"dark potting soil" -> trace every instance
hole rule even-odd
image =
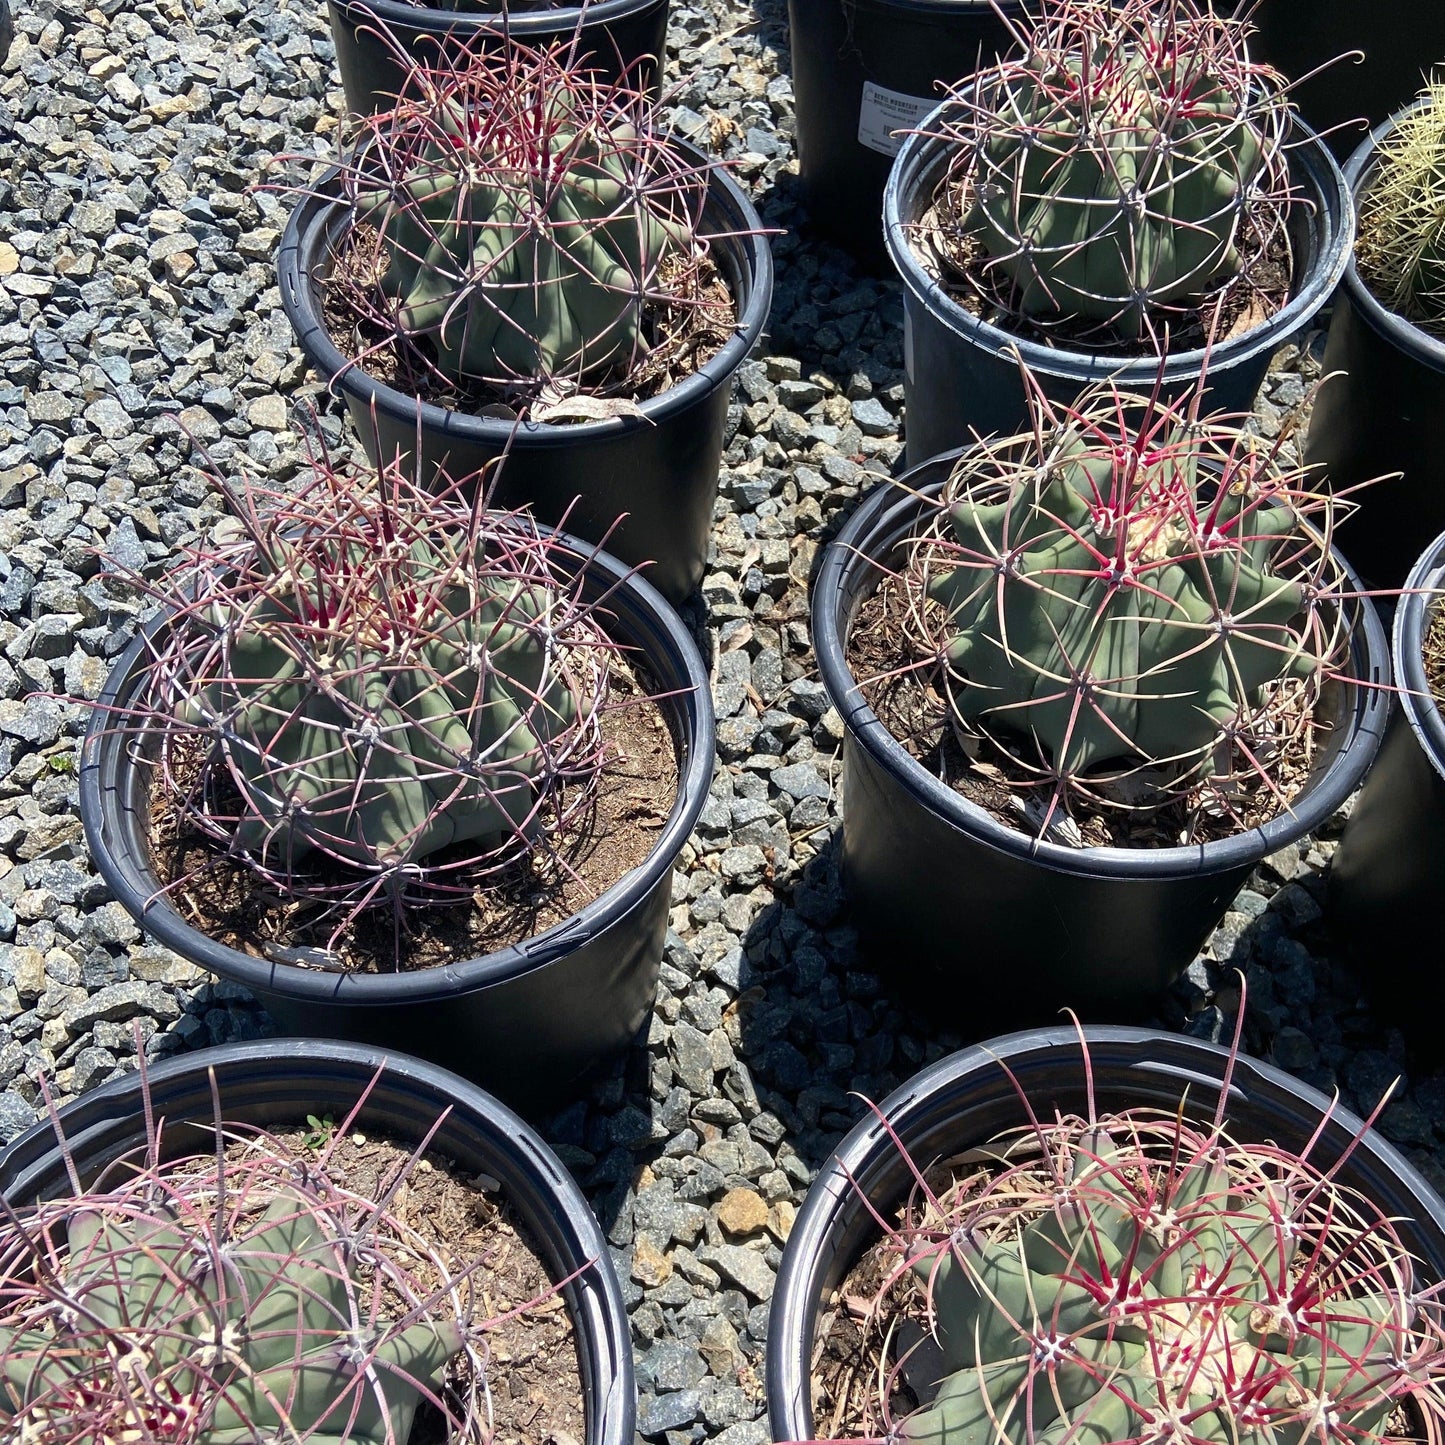
[[[971,181],[945,179],[928,210],[913,229],[912,244],[916,257],[955,302],[976,317],[1031,342],[1086,352],[1102,351],[1123,357],[1156,356],[1160,349],[1147,330],[1139,337],[1125,337],[1108,323],[1072,317],[1038,318],[1025,315],[1018,304],[1018,289],[1001,267],[987,268],[988,255],[979,237],[964,225],[972,208]],[[1204,348],[1213,327],[1217,343],[1236,337],[1268,320],[1288,303],[1293,273],[1293,256],[1286,226],[1245,216],[1238,240],[1241,268],[1192,302],[1160,307],[1152,319],[1158,339],[1171,353]]]
[[[907,569],[897,576],[888,576],[862,601],[846,637],[846,661],[866,700],[895,739],[931,773],[1007,827],[1026,833],[1035,832],[1020,806],[1026,797],[1046,804],[1050,789],[1041,778],[1038,752],[1030,739],[997,733],[963,736],[947,702],[947,675],[936,654],[909,619],[925,617],[932,629],[942,623],[942,607],[922,596],[922,582]],[[1089,795],[1075,791],[1068,801],[1068,816],[1078,833],[1071,838],[1052,828],[1048,839],[1081,847],[1166,847],[1220,840],[1279,815],[1304,788],[1329,726],[1308,713],[1301,684],[1286,683],[1294,692],[1284,700],[1279,745],[1268,764],[1272,788],[1253,772],[1243,754],[1236,758],[1226,807],[1218,785],[1184,786],[1160,769],[1140,769],[1116,781],[1089,778]]]
[[[478,1321],[495,1321],[484,1333],[491,1431],[476,1440],[451,1437],[441,1411],[423,1400],[406,1445],[520,1445],[586,1439],[586,1411],[573,1320],[530,1235],[493,1179],[465,1176],[454,1163],[433,1150],[407,1171],[413,1150],[357,1131],[338,1136],[329,1117],[315,1130],[280,1130],[269,1136],[303,1167],[322,1167],[337,1185],[372,1202],[382,1200],[400,1174],[407,1177],[386,1205],[389,1213],[431,1245],[454,1278]],[[423,1290],[439,1289],[446,1280],[430,1260],[418,1256],[409,1261]],[[228,1146],[225,1157],[239,1165],[251,1145],[239,1139]],[[460,1356],[451,1366],[450,1385],[457,1387],[455,1372],[469,1367]]]
[[[525,940],[565,920],[645,861],[670,813],[678,788],[676,744],[666,719],[647,688],[630,677],[620,658],[612,659],[608,700],[600,719],[606,759],[596,797],[572,830],[506,867],[461,903],[411,908],[403,914],[400,948],[392,911],[385,904],[350,918],[333,945],[337,915],[309,916],[305,906],[278,896],[264,881],[182,820],[164,789],[153,794],[152,855],[158,878],[167,886],[183,879],[167,896],[182,918],[217,941],[255,957],[267,957],[308,966],[290,950],[322,950],[328,964],[347,972],[413,971],[475,958]],[[333,864],[343,882],[355,879]]]
[[[538,395],[539,384],[529,380],[510,388],[468,378],[461,385],[437,373],[426,338],[402,339],[388,318],[396,306],[381,290],[377,229],[367,226],[348,230],[322,284],[322,313],[331,341],[370,376],[396,390],[438,406],[465,413],[540,420],[555,425],[593,421],[627,411],[692,375],[721,351],[736,330],[737,305],[713,262],[704,254],[694,266],[673,258],[662,263],[659,279],[663,297],[647,302],[642,313],[647,352],[630,366],[617,368],[564,396]]]

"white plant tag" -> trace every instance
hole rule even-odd
[[[938,98],[919,97],[881,87],[865,80],[861,99],[857,137],[860,144],[885,155],[896,156],[905,138],[892,132],[912,128],[938,104]]]

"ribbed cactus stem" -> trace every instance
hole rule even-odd
[[[944,133],[959,146],[954,172],[973,202],[964,223],[981,241],[989,261],[1015,283],[1010,303],[1032,318],[1070,317],[1110,325],[1126,339],[1151,331],[1162,308],[1192,304],[1241,268],[1240,240],[1249,214],[1258,214],[1262,234],[1273,231],[1286,187],[1279,143],[1288,108],[1277,92],[1278,78],[1247,60],[1244,24],[1175,0],[1040,0],[1024,53],[1005,60],[959,93],[963,113],[945,121]]]
[[[569,70],[564,52],[512,46],[505,55],[474,57],[468,68],[419,72],[411,93],[391,111],[371,119],[344,167],[358,223],[377,232],[382,289],[397,333],[427,349],[435,367],[455,384],[483,382],[526,394],[541,382],[594,383],[614,372],[624,374],[650,350],[648,304],[673,294],[665,271],[686,273],[698,254],[696,235],[707,178],[653,131],[649,103],[639,94]]]
[[[182,705],[185,721],[225,737],[228,758],[252,808],[236,832],[239,846],[300,860],[316,845],[355,861],[397,869],[460,842],[500,843],[534,826],[535,784],[551,765],[553,745],[577,723],[578,708],[545,621],[550,601],[544,589],[498,578],[470,593],[453,585],[433,542],[417,541],[410,550],[413,602],[393,595],[375,618],[342,615],[323,621],[319,570],[312,560],[288,554],[274,592],[255,598],[235,621],[218,607],[212,620],[228,639],[229,677],[213,681]],[[352,565],[370,574],[374,560],[352,558]]]
[[[460,1322],[446,1316],[399,1324],[378,1313],[356,1271],[374,1272],[383,1230],[359,1252],[340,1209],[307,1186],[256,1191],[270,1202],[230,1230],[185,1202],[148,1204],[140,1191],[98,1197],[67,1215],[64,1253],[46,1284],[8,1284],[7,1322],[0,1324],[0,1418],[14,1440],[39,1445],[73,1439],[235,1445],[275,1439],[302,1445],[396,1445],[407,1440],[423,1393],[437,1397],[445,1367],[464,1345]],[[225,1196],[193,1181],[196,1196],[214,1204]]]
[[[1293,677],[1317,682],[1330,672],[1340,646],[1337,627],[1327,620],[1342,575],[1304,515],[1328,507],[1254,439],[1225,420],[1198,421],[1183,407],[1101,388],[1066,409],[1036,400],[1033,432],[977,445],[964,453],[942,491],[940,521],[920,541],[918,558],[929,597],[940,607],[936,638],[954,714],[964,725],[1033,741],[1064,792],[1092,770],[1160,764],[1185,777],[1209,762],[1215,749],[1261,707],[1271,687]]]
[[[944,1372],[928,1403],[899,1422],[894,1436],[917,1445],[1106,1445],[1130,1440],[1184,1445],[1304,1445],[1308,1441],[1375,1442],[1404,1397],[1428,1391],[1441,1374],[1439,1342],[1415,1292],[1412,1262],[1385,1220],[1286,1153],[1234,1144],[1224,1134],[1141,1113],[1092,1122],[1069,1118],[992,1147],[995,1176],[929,1216],[903,1243],[924,1290]]]

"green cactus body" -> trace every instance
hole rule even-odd
[[[1265,506],[1242,518],[1246,498],[1227,486],[1207,536],[1211,503],[1200,498],[1199,459],[1188,442],[1159,448],[1160,460],[1121,480],[1112,474],[1139,461],[1127,445],[1115,451],[1065,430],[1045,465],[1031,472],[1015,466],[1011,480],[973,482],[965,469],[950,483],[949,538],[937,544],[929,595],[948,610],[944,632],[953,706],[966,723],[986,722],[1036,739],[1061,775],[1074,776],[1103,763],[1180,760],[1208,753],[1228,725],[1254,707],[1265,684],[1311,668],[1314,659],[1302,655],[1298,624],[1307,601],[1300,582],[1272,574],[1269,560],[1278,536],[1294,532],[1297,520],[1286,506]]]
[[[319,846],[348,862],[398,868],[457,842],[503,842],[529,828],[539,780],[556,767],[550,748],[577,720],[577,701],[543,617],[548,602],[539,587],[478,577],[475,591],[444,585],[449,562],[432,541],[417,541],[410,550],[414,566],[384,575],[389,594],[369,616],[325,614],[326,593],[307,559],[293,560],[241,616],[214,618],[230,645],[221,680],[212,681],[183,708],[183,720],[219,734],[249,810],[236,829],[239,845],[287,864]]]
[[[1111,324],[1125,337],[1139,337],[1152,307],[1199,297],[1217,278],[1239,270],[1236,236],[1251,186],[1265,166],[1269,148],[1248,107],[1248,81],[1232,86],[1190,51],[1183,35],[1165,35],[1157,17],[1121,22],[1096,38],[1081,29],[1077,50],[1045,46],[1003,69],[979,98],[980,112],[972,122],[974,207],[967,221],[992,259],[1018,285],[1018,304],[1028,316],[1068,315]]]
[[[588,115],[561,76],[535,113],[518,103],[509,107],[516,124],[492,126],[452,99],[433,117],[418,160],[391,186],[359,193],[357,219],[378,227],[386,259],[382,289],[399,304],[398,324],[408,336],[429,338],[441,370],[457,381],[566,376],[578,381],[646,353],[642,314],[663,257],[686,247],[686,233],[648,193],[638,133],[624,118]]]
[[[300,1196],[281,1192],[252,1224],[211,1248],[163,1207],[145,1218],[82,1210],[72,1216],[62,1279],[72,1310],[37,1329],[0,1329],[0,1419],[11,1421],[23,1443],[69,1440],[78,1417],[93,1419],[98,1401],[109,1406],[116,1440],[178,1439],[201,1445],[251,1445],[262,1440],[305,1442],[309,1445],[405,1445],[423,1389],[438,1391],[443,1370],[463,1344],[457,1324],[422,1322],[399,1328],[366,1312],[348,1266],[349,1252]]]
[[[896,1436],[915,1445],[1107,1445],[1118,1441],[1213,1442],[1217,1445],[1301,1445],[1308,1439],[1367,1439],[1383,1425],[1409,1380],[1410,1294],[1371,1291],[1366,1281],[1352,1297],[1321,1295],[1313,1274],[1333,1262],[1312,1258],[1289,1221],[1293,1202],[1280,1186],[1236,1174],[1228,1152],[1218,1145],[1172,1167],[1161,1199],[1145,1185],[1137,1147],[1121,1148],[1104,1128],[1078,1138],[1064,1186],[1038,1209],[996,1206],[915,1262],[915,1271],[928,1285],[945,1373],[934,1399],[902,1420]]]

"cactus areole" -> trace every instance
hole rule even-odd
[[[986,251],[985,270],[1001,270],[1015,285],[1010,304],[1031,318],[1070,317],[1112,326],[1126,339],[1150,332],[1158,308],[1192,303],[1241,268],[1241,227],[1251,208],[1266,209],[1280,188],[1280,135],[1288,107],[1270,91],[1269,72],[1248,62],[1241,23],[1197,12],[1190,1],[1127,0],[1116,9],[1111,0],[1044,0],[1025,53],[980,76],[976,90],[959,92],[966,116],[946,122],[946,133],[958,142],[972,207],[963,221]]]

